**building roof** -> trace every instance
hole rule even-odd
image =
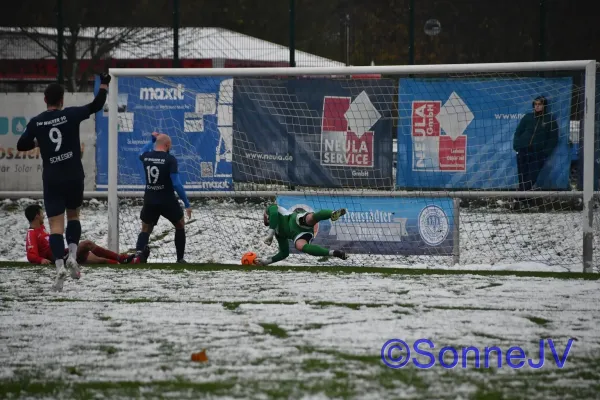
[[[180,28],[179,33],[179,59],[213,59],[244,60],[289,63],[289,48],[284,46],[222,28]],[[169,59],[173,57],[173,28],[140,28],[112,27],[106,28],[98,27],[96,28],[82,28],[78,34],[78,59],[89,59],[91,54],[90,48],[93,43],[97,44],[103,40],[116,40],[122,43],[109,52],[111,58],[124,60],[129,59]],[[0,59],[47,59],[54,58],[56,46],[57,30],[49,27],[24,28],[26,32],[19,28],[0,27]],[[333,66],[344,66],[342,63],[301,51],[296,50],[295,55],[296,65],[300,67]],[[71,37],[71,32],[67,29],[63,32],[66,38]]]

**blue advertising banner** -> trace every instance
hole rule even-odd
[[[277,204],[291,212],[302,210],[309,212],[325,209],[338,209],[344,207],[348,209],[348,213],[333,224],[329,221],[320,221],[315,228],[316,234],[312,243],[333,249],[338,249],[357,254],[425,255],[447,256],[452,254],[454,239],[454,212],[452,198],[405,198],[371,197],[305,196],[284,196],[277,196]],[[290,249],[295,252],[294,245],[290,242]]]
[[[232,102],[233,80],[225,78],[173,77],[156,79],[137,77],[133,78],[119,78],[118,113],[119,119],[118,158],[118,185],[121,190],[142,190],[145,186],[144,170],[139,158],[140,149],[151,140],[151,134],[155,131],[168,134],[171,138],[173,146],[171,152],[178,160],[179,173],[186,189],[193,191],[221,191],[232,190],[231,164],[232,156]],[[96,182],[98,190],[106,189],[108,182],[108,101],[103,110],[96,114],[96,163],[97,167]],[[100,84],[97,79],[96,93]]]
[[[513,149],[513,140],[518,124],[527,113],[533,112],[533,100],[540,95],[548,100],[547,108],[558,126],[558,143],[544,164],[537,180],[537,186],[547,190],[568,188],[570,165],[569,130],[572,83],[572,78],[521,78],[517,79],[400,79],[398,100],[399,104],[398,151],[396,183],[399,188],[480,189],[517,189],[519,184],[516,153]],[[547,122],[536,128],[532,122],[532,130],[539,128],[546,133]]]
[[[238,79],[234,82],[234,130],[233,179],[238,182],[279,183],[332,188],[336,187],[359,188],[363,187],[384,189],[393,187],[392,158],[392,121],[394,106],[394,93],[389,89],[396,86],[393,80],[341,80],[321,78],[315,79]]]

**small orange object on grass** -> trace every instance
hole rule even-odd
[[[242,265],[254,265],[254,262],[257,258],[257,254],[253,252],[247,252],[242,255],[241,262]]]
[[[206,349],[201,349],[203,350],[197,353],[192,353],[191,357],[191,361],[202,362],[207,362],[208,360],[208,358],[206,354]]]

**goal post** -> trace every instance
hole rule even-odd
[[[594,195],[594,188],[595,184],[594,173],[594,145],[596,141],[595,134],[595,120],[594,116],[596,109],[596,82],[597,66],[595,61],[586,62],[585,68],[584,133],[584,151],[583,158],[584,162],[583,169],[583,219],[582,223],[583,229],[583,272],[593,272],[594,213]]]
[[[119,90],[132,93],[151,93],[136,80],[153,80],[168,88],[168,93],[147,94],[145,100],[194,96],[197,108],[189,114],[198,114],[199,101],[214,102],[209,106],[214,114],[232,113],[241,106],[234,103],[235,95],[247,101],[244,119],[256,117],[257,125],[264,121],[278,121],[290,137],[311,135],[317,128],[325,131],[327,123],[322,115],[327,107],[333,107],[335,116],[329,123],[334,128],[342,118],[348,126],[341,128],[346,138],[352,130],[367,131],[381,121],[388,121],[390,134],[398,138],[396,164],[404,163],[407,169],[389,165],[395,176],[388,174],[387,157],[369,160],[358,147],[364,147],[369,155],[375,154],[378,144],[370,137],[361,133],[345,141],[347,148],[341,150],[323,139],[294,142],[278,152],[303,156],[314,153],[310,161],[297,161],[284,172],[275,164],[283,159],[262,159],[251,137],[236,124],[234,117],[190,123],[190,131],[203,129],[194,126],[212,123],[221,133],[216,150],[216,158],[228,159],[234,168],[254,175],[240,180],[232,179],[232,186],[226,190],[195,190],[202,186],[190,185],[187,194],[192,201],[224,201],[230,199],[277,199],[285,197],[323,208],[342,206],[344,201],[356,210],[355,221],[346,220],[336,234],[347,239],[344,245],[388,264],[424,263],[451,263],[438,256],[456,256],[458,245],[489,248],[500,253],[490,262],[546,262],[573,267],[573,259],[588,273],[595,268],[593,249],[598,235],[594,227],[594,163],[594,146],[588,145],[595,142],[596,64],[595,60],[434,65],[294,68],[210,68],[190,69],[114,68],[109,70],[111,77],[108,100],[107,184],[108,214],[108,247],[115,252],[136,246],[134,235],[139,229],[139,200],[144,192],[138,178],[128,181],[135,173],[123,164],[120,134]],[[583,171],[583,187],[577,190],[555,187],[521,190],[514,186],[517,167],[506,168],[505,162],[492,154],[499,149],[508,153],[509,139],[523,113],[523,104],[534,100],[526,96],[537,90],[536,74],[546,72],[557,73],[581,74],[583,83],[572,86],[551,82],[542,87],[546,90],[545,96],[568,99],[569,105],[561,104],[561,122],[580,119],[583,124]],[[449,219],[442,224],[453,238],[448,251],[444,251],[426,241],[412,247],[415,257],[406,256],[406,242],[412,233],[396,227],[400,218],[387,220],[379,214],[366,215],[375,203],[361,202],[360,198],[380,199],[377,207],[396,207],[384,199],[396,199],[397,207],[423,209],[423,200],[440,209],[453,210],[461,201],[486,203],[482,210],[472,210],[468,207],[465,215],[440,214]],[[530,249],[535,243],[522,247],[520,241],[535,241],[535,228],[527,224],[545,224],[551,217],[536,219],[531,215],[546,215],[536,206],[518,209],[509,208],[492,218],[501,200],[522,204],[518,199],[544,198],[551,202],[549,213],[559,213],[565,224],[578,224],[579,241],[570,241],[570,247],[579,242],[570,261],[564,261],[548,248],[543,250]],[[204,174],[203,161],[193,155],[194,145],[188,141],[188,127],[171,112],[157,106],[132,110],[133,124],[147,134],[158,126],[174,137],[174,150],[185,158],[179,167]],[[403,83],[423,91],[435,116],[429,122],[437,129],[435,158],[447,153],[447,164],[431,166],[431,150],[416,156],[415,149],[424,144],[405,134],[412,128],[411,115],[421,100],[402,93]],[[230,260],[239,259],[242,253],[260,245],[246,236],[253,233],[260,242],[261,231],[258,222],[254,232],[242,222],[219,233],[206,234],[212,223],[219,224],[203,213],[193,228],[204,232],[201,240],[218,247],[233,241],[240,243],[232,247],[240,254],[232,254]],[[321,111],[309,104],[309,97],[296,94],[313,90],[314,86],[300,87],[321,79],[333,80],[340,87],[353,93],[347,101],[337,92],[331,94],[331,103],[323,100]],[[493,100],[470,104],[469,94],[435,92],[440,86],[422,86],[421,78],[434,80],[448,79],[451,88],[453,80],[467,86],[470,92],[489,94],[492,99],[504,99],[501,105]],[[479,159],[478,181],[457,177],[467,170],[467,157]],[[295,179],[307,171],[322,170],[332,171],[330,179]],[[506,114],[506,121],[478,118],[477,112],[491,114],[514,110],[514,116]],[[363,178],[367,172],[345,172],[365,160],[371,163],[367,168],[372,179]],[[583,211],[574,211],[562,203],[577,198],[582,199]],[[432,229],[441,229],[437,214],[428,215]],[[263,136],[274,135],[272,125],[263,125]],[[248,212],[258,221],[261,204]],[[211,246],[197,243],[197,248],[188,248],[187,254]],[[335,160],[320,156],[329,146]],[[484,263],[483,259],[466,257],[468,263]],[[214,176],[217,163],[205,166]],[[368,99],[354,102],[366,89]],[[569,134],[561,124],[561,142]],[[501,232],[506,242],[498,242],[495,231]],[[366,265],[360,257],[351,262],[355,265]],[[360,76],[381,76],[381,79],[360,79]],[[514,252],[514,256],[504,258],[502,251]],[[187,79],[184,93],[180,90],[182,79]],[[469,129],[477,131],[479,135],[471,139]],[[204,256],[199,261],[221,261]],[[138,199],[138,203],[122,203],[127,199]],[[419,215],[412,213],[408,218],[409,223]],[[227,155],[218,152],[228,145]],[[209,78],[210,93],[204,93]],[[491,133],[503,135],[489,140]],[[328,226],[329,236],[337,228]],[[496,229],[497,220],[506,226]],[[353,113],[354,122],[349,122],[348,114]],[[419,156],[423,165],[414,165]],[[472,140],[482,142],[469,147]],[[366,239],[372,230],[375,238]],[[226,134],[230,142],[222,144]],[[557,225],[550,234],[559,232]],[[323,182],[334,182],[329,188]],[[123,232],[130,236],[124,242]],[[410,173],[422,178],[409,178]],[[339,152],[355,156],[339,156]],[[404,237],[396,241],[394,234]],[[292,79],[301,83],[288,84]],[[346,113],[336,111],[341,106]],[[570,180],[562,176],[561,183]],[[166,256],[157,260],[171,260]],[[314,160],[321,166],[313,167]],[[432,230],[427,235],[437,236]],[[446,148],[440,142],[450,143]],[[409,82],[407,77],[418,78]],[[530,222],[520,222],[521,217]],[[485,178],[486,184],[478,185]],[[276,253],[274,246],[269,252]]]

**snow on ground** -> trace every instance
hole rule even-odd
[[[353,255],[347,262],[336,259],[323,260],[303,255],[293,255],[280,265],[350,265],[386,267],[401,266],[471,269],[565,271],[582,271],[582,212],[565,211],[530,213],[501,211],[481,208],[476,210],[461,209],[460,220],[460,265],[452,265],[452,257],[431,257],[380,255]],[[262,220],[263,205],[254,204],[240,204],[230,200],[214,200],[204,203],[194,203],[192,220],[187,227],[187,242],[186,259],[190,262],[238,263],[242,254],[247,251],[254,251],[262,255],[276,253],[276,242],[270,248],[263,244],[262,240],[266,233]],[[23,214],[24,207],[35,200],[23,199],[16,201],[4,200],[0,205],[0,260],[25,261],[25,238],[27,222]],[[83,239],[90,239],[101,245],[105,245],[107,240],[107,211],[106,202],[91,200],[85,204],[82,213],[82,223]],[[149,262],[175,262],[174,230],[168,221],[161,219],[151,238],[152,253]],[[134,248],[140,226],[139,218],[140,206],[131,204],[120,208],[120,250],[125,251]],[[600,223],[595,226],[594,248],[600,249]],[[600,266],[600,251],[595,251],[594,263],[597,270]],[[600,222],[600,212],[596,219]]]
[[[598,281],[463,275],[419,275],[341,274],[300,272],[232,271],[203,272],[109,268],[84,268],[81,281],[66,281],[64,293],[51,293],[52,268],[31,267],[3,268],[0,263],[0,344],[0,388],[21,398],[134,398],[274,398],[449,399],[518,397],[530,399],[580,399],[597,397],[600,377],[600,322]],[[495,352],[477,369],[473,356],[467,359],[467,367],[462,369],[462,358],[454,369],[445,369],[438,361],[430,369],[419,369],[411,363],[400,369],[387,368],[380,357],[382,344],[395,337],[410,344],[423,337],[435,343],[434,356],[442,346],[452,346],[462,355],[462,347],[475,346],[483,353],[486,346],[498,346],[503,353],[502,368],[497,368]],[[559,369],[547,344],[543,367],[512,369],[506,364],[506,351],[512,346],[520,346],[532,363],[540,361],[539,339],[552,339],[560,360],[570,337],[574,339],[564,368]],[[190,354],[206,347],[209,363],[191,363]],[[418,360],[426,364],[430,359],[419,355]]]

